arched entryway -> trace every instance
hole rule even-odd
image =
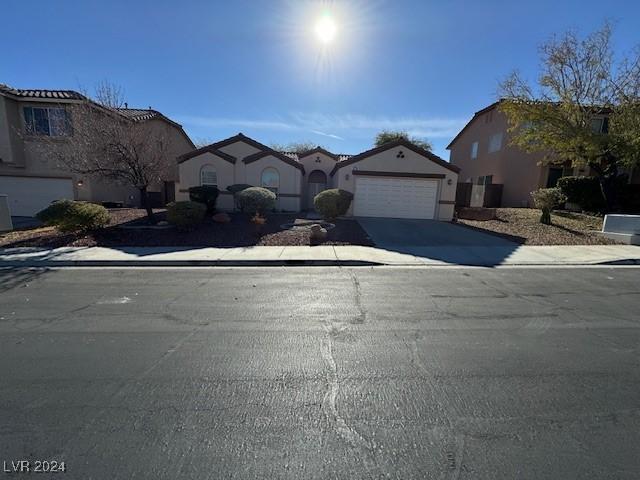
[[[319,170],[315,170],[310,173],[308,177],[307,194],[307,208],[311,210],[314,209],[314,205],[313,200],[316,195],[327,188],[327,177],[324,171]]]

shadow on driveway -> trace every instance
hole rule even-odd
[[[452,264],[494,266],[498,265],[517,250],[519,243],[499,236],[488,234],[472,228],[447,222],[432,220],[400,219],[359,217],[358,221],[378,248],[416,256],[428,259]]]

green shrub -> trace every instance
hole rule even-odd
[[[322,216],[325,220],[332,220],[347,213],[354,195],[346,190],[336,189],[329,189],[321,192],[314,197],[314,204],[315,208]]]
[[[276,195],[268,189],[260,187],[250,187],[238,192],[236,195],[241,210],[247,213],[254,214],[254,213],[263,214],[274,209],[276,204]]]
[[[599,211],[605,207],[605,203],[599,182],[597,177],[583,176],[569,176],[560,178],[557,183],[557,186],[566,197],[568,202],[574,203],[579,205],[581,209],[588,211]]]
[[[181,229],[189,229],[202,222],[206,213],[207,209],[203,203],[187,201],[180,201],[178,202],[173,202],[167,205],[167,221]]]
[[[106,208],[100,205],[84,202],[65,200],[60,200],[53,203],[49,206],[36,214],[36,217],[45,224],[51,226],[55,226],[62,232],[77,232],[100,229],[109,224],[110,216]]]
[[[551,224],[551,210],[564,203],[567,199],[566,197],[559,188],[542,188],[531,193],[535,206],[541,210],[542,214],[540,220],[541,223],[549,225]]]
[[[189,188],[189,197],[192,202],[197,202],[205,205],[208,214],[212,214],[215,212],[216,202],[219,195],[219,191],[217,187],[213,186],[196,186]]]

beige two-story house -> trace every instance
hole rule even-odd
[[[473,117],[455,137],[447,147],[450,151],[450,162],[460,168],[460,181],[478,184],[503,184],[501,207],[526,207],[532,205],[531,192],[539,188],[554,187],[560,177],[574,175],[589,175],[589,167],[573,168],[568,162],[563,165],[542,165],[543,152],[528,153],[515,146],[510,145],[507,116],[500,110],[498,101],[476,112]],[[605,117],[593,119],[593,128],[600,131],[605,127]],[[632,181],[640,180],[639,172],[631,172]]]
[[[71,90],[52,90],[18,89],[0,83],[0,194],[7,194],[11,214],[17,216],[32,216],[53,201],[60,199],[70,199],[135,206],[140,206],[139,191],[134,187],[72,173],[44,153],[45,149],[39,148],[44,138],[50,145],[63,149],[73,133],[74,118],[73,114],[74,106],[91,100],[79,93]],[[117,110],[118,119],[142,124],[151,131],[161,131],[169,141],[169,151],[165,159],[169,172],[163,183],[150,187],[150,198],[157,204],[163,204],[174,199],[178,170],[174,159],[186,152],[193,150],[194,145],[180,125],[153,109],[138,109],[122,108]]]

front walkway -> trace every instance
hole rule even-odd
[[[240,248],[139,247],[106,248],[102,247],[66,247],[54,249],[24,248],[0,249],[0,267],[113,266],[226,266],[347,265],[454,266],[460,265],[492,267],[514,265],[546,265],[551,266],[613,264],[640,264],[640,246],[616,245],[594,246],[483,246],[421,247],[420,254],[412,254],[379,248],[360,246],[301,246],[291,247],[263,246]]]

